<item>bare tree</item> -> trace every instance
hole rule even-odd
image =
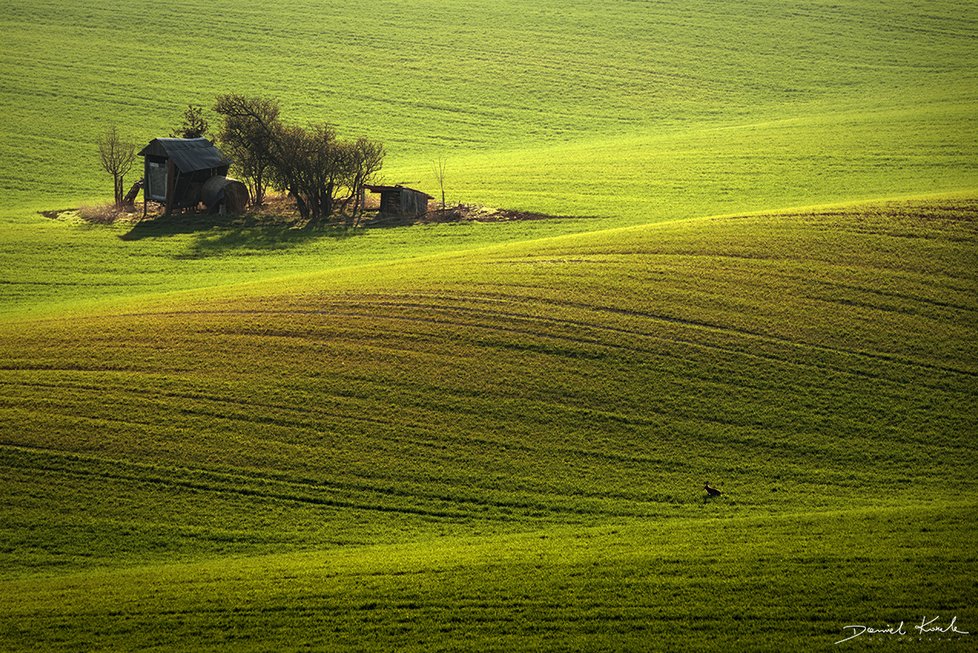
[[[441,207],[444,212],[446,207],[445,194],[445,184],[446,160],[443,156],[439,156],[439,158],[432,162],[433,171],[441,191]]]
[[[355,227],[359,222],[359,218],[364,209],[363,202],[365,185],[371,181],[382,168],[385,151],[382,143],[369,140],[365,137],[361,137],[346,146],[350,150],[348,178],[346,184],[350,191],[350,196],[344,203],[344,207],[352,199],[353,207],[350,219]]]
[[[124,196],[124,176],[131,170],[135,157],[135,144],[121,139],[115,126],[113,124],[98,141],[98,147],[101,165],[106,172],[113,176],[114,184],[114,200],[117,208],[123,208]]]

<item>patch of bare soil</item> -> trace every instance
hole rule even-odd
[[[268,193],[261,207],[253,207],[243,214],[219,215],[196,210],[174,211],[170,216],[162,216],[162,205],[151,203],[144,219],[142,203],[138,202],[131,209],[121,211],[110,205],[99,205],[42,211],[38,213],[49,219],[92,224],[105,224],[120,223],[133,225],[141,229],[152,226],[167,227],[207,228],[218,226],[233,228],[273,227],[278,228],[302,228],[305,224],[298,214],[294,200],[284,195]],[[364,213],[355,225],[367,228],[469,222],[487,223],[565,219],[573,216],[560,216],[477,205],[459,204],[444,209],[436,208],[419,217],[390,216],[377,213],[379,201],[370,197]],[[334,216],[336,226],[351,225],[344,216]]]
[[[39,214],[46,218],[55,220],[59,219],[63,219],[67,217],[67,214],[73,213],[77,213],[78,209],[76,208],[68,208],[66,209],[61,209],[42,211],[38,211]]]
[[[95,224],[136,223],[142,216],[141,204],[138,209],[134,207],[119,209],[112,204],[100,204],[98,205],[84,205],[80,207],[41,211],[37,212],[45,218],[67,222]]]
[[[368,218],[363,221],[366,227],[378,227],[401,226],[416,224],[433,224],[469,222],[491,223],[500,222],[565,219],[570,216],[561,216],[476,205],[459,204],[443,209],[432,209],[420,217],[410,217],[377,215]]]

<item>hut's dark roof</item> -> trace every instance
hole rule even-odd
[[[404,190],[422,195],[423,195],[429,199],[434,199],[431,195],[415,189],[400,185],[365,185],[365,188],[370,191],[376,193],[381,193],[391,191],[397,191]]]
[[[152,141],[137,154],[141,156],[153,155],[169,158],[182,173],[189,173],[201,170],[230,166],[230,161],[224,157],[211,141],[204,138],[185,139],[181,138],[157,138]]]

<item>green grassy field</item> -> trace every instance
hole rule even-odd
[[[673,222],[344,270],[121,305],[64,318],[12,320],[1,333],[5,484],[5,644],[132,646],[259,649],[373,643],[383,648],[453,648],[463,632],[471,648],[654,648],[687,640],[700,649],[825,646],[847,622],[954,609],[961,620],[975,619],[974,607],[975,427],[975,201],[898,203],[848,210]],[[719,483],[728,496],[706,504],[699,490],[704,479]]]
[[[139,142],[172,131],[188,101],[210,106],[216,94],[231,91],[274,95],[296,120],[333,120],[344,135],[365,132],[388,143],[391,181],[417,181],[431,188],[430,159],[449,157],[449,194],[470,201],[512,201],[558,213],[573,210],[620,219],[623,212],[636,221],[692,203],[685,215],[720,213],[734,201],[767,209],[837,199],[939,191],[975,185],[974,105],[978,86],[978,57],[973,46],[976,12],[972,3],[930,2],[918,7],[896,2],[785,3],[766,0],[717,6],[713,3],[577,2],[546,0],[529,9],[510,1],[475,7],[468,0],[342,3],[290,0],[268,16],[265,5],[251,0],[215,0],[198,19],[197,3],[173,2],[163,10],[148,2],[5,2],[2,23],[6,46],[0,54],[5,119],[0,131],[0,182],[10,202],[46,209],[90,199],[111,187],[97,170],[94,141],[110,122]],[[594,201],[612,197],[615,207]]]
[[[978,295],[978,9],[971,3],[555,2],[284,2],[271,13],[260,3],[4,2],[1,6],[0,287],[0,650],[865,650],[974,650],[975,635],[914,632],[923,617],[978,633],[976,434]],[[229,91],[273,94],[298,121],[332,119],[344,135],[367,133],[388,145],[387,178],[435,191],[429,162],[449,157],[449,199],[559,214],[552,220],[309,232],[178,219],[163,224],[92,226],[45,218],[37,212],[105,200],[111,187],[96,170],[94,139],[111,122],[139,141],[170,133],[184,106]],[[911,634],[866,636],[836,646],[850,623],[882,628],[903,620]],[[725,490],[722,499],[703,501],[706,480]]]
[[[359,4],[290,2],[258,21],[263,4],[214,2],[190,34],[182,28],[194,10],[185,2],[158,11],[148,4],[8,2],[1,25],[7,46],[0,51],[0,87],[6,115],[0,130],[0,224],[11,247],[1,248],[0,312],[36,310],[59,303],[206,286],[314,270],[662,220],[898,197],[940,196],[978,188],[977,57],[973,42],[978,14],[970,3],[930,3],[917,11],[901,2],[797,6],[773,1],[717,7],[687,3],[612,2],[596,10],[590,3],[541,3],[532,11],[504,2],[474,9],[469,2]],[[120,232],[85,232],[40,220],[34,211],[68,208],[109,198],[112,180],[98,171],[95,141],[109,123],[139,142],[172,131],[188,101],[209,106],[217,93],[231,91],[278,96],[287,115],[299,120],[332,119],[343,134],[366,133],[388,144],[387,181],[405,181],[434,193],[431,160],[448,158],[448,199],[588,218],[483,228],[467,225],[368,235],[353,242],[287,233],[166,231],[136,234],[138,244],[119,242]]]

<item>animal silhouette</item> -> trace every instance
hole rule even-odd
[[[722,495],[721,491],[713,487],[707,482],[704,487],[707,493],[708,497],[718,497]]]

